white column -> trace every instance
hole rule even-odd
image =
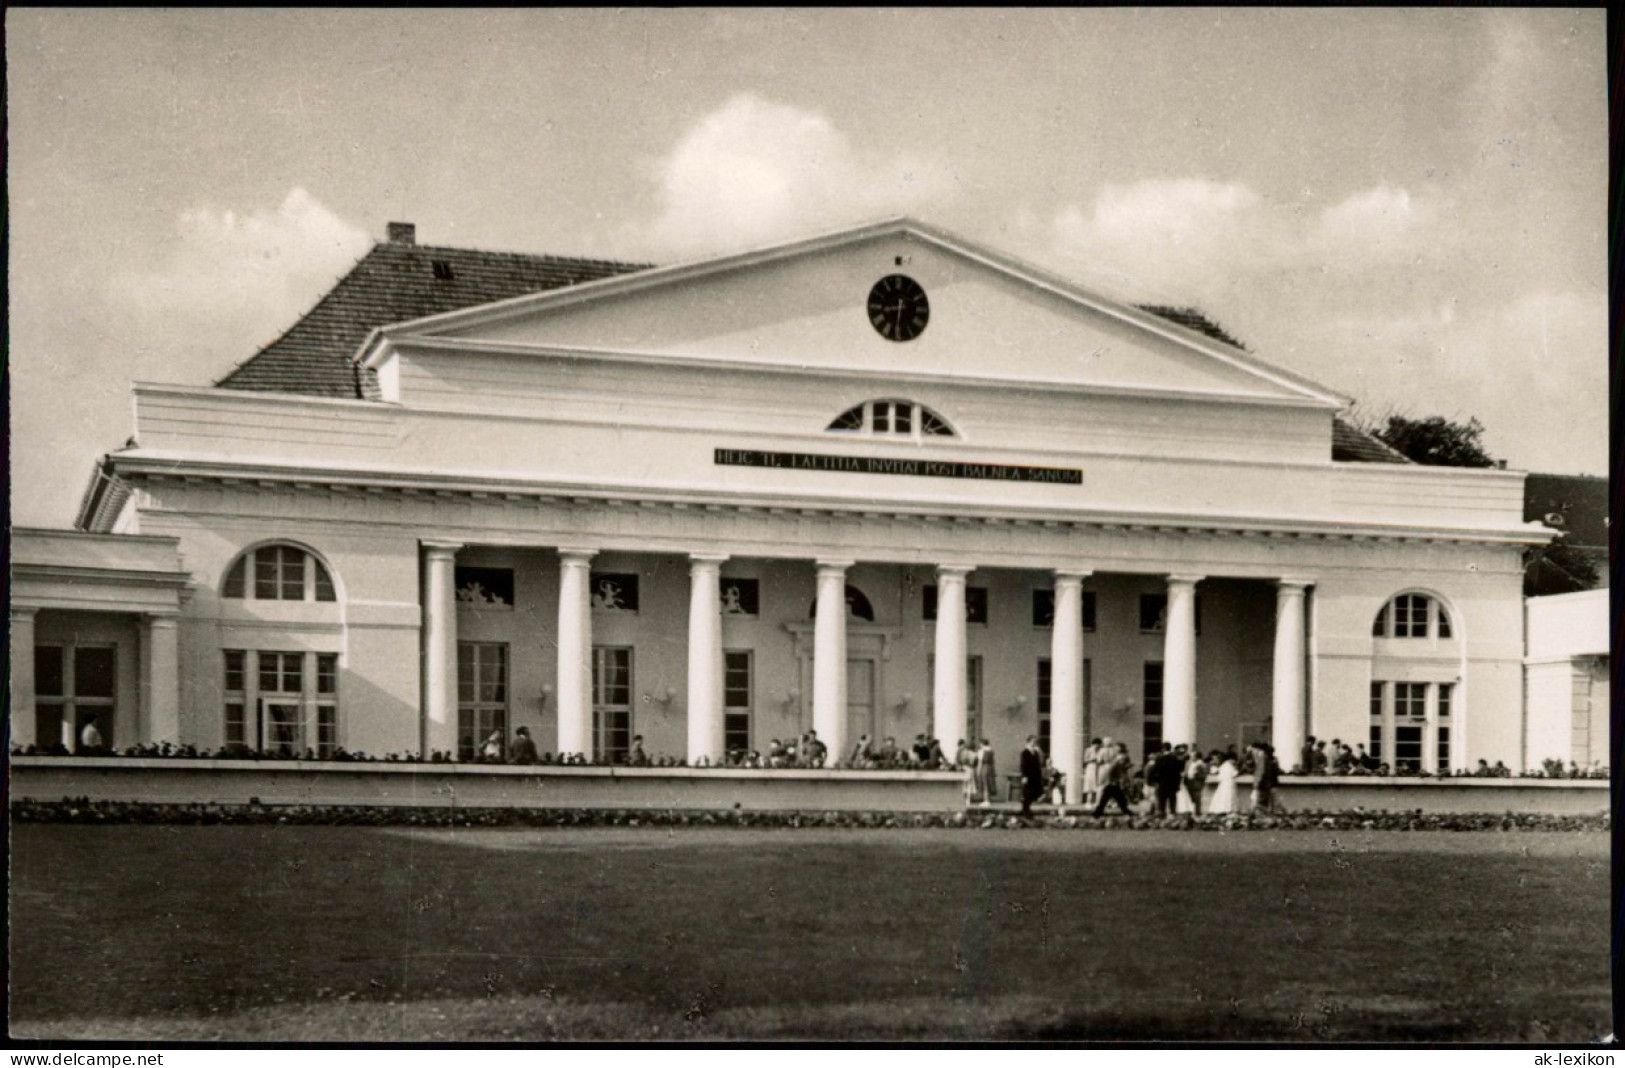
[[[723,678],[723,655],[721,633],[720,566],[727,556],[691,554],[691,591],[689,621],[687,723],[687,760],[692,767],[702,755],[714,766],[724,758]]]
[[[817,564],[817,589],[814,654],[813,728],[826,747],[828,764],[832,765],[845,758],[847,713],[846,644],[846,572],[853,562],[819,560]]]
[[[177,746],[181,744],[179,714],[178,619],[170,615],[148,615],[142,620],[142,640],[141,691],[145,701],[142,728],[146,733],[137,740],[143,743],[169,742]]]
[[[941,743],[944,753],[953,753],[956,742],[965,738],[967,713],[966,583],[970,567],[944,565],[937,568],[937,606],[935,629],[933,696],[933,736]]]
[[[1080,804],[1082,797],[1082,753],[1081,738],[1083,707],[1083,640],[1081,584],[1087,573],[1057,571],[1055,575],[1052,635],[1050,716],[1051,761],[1064,778],[1065,799],[1068,804]]]
[[[421,727],[423,756],[427,758],[434,750],[456,755],[457,745],[458,668],[455,581],[455,557],[460,544],[424,542],[423,623],[423,718]]]
[[[10,659],[9,697],[11,741],[13,745],[24,747],[35,744],[49,745],[55,740],[36,740],[35,692],[35,620],[37,608],[13,606],[10,611],[9,655]]]
[[[1282,579],[1277,582],[1277,611],[1274,648],[1271,740],[1282,768],[1290,768],[1299,763],[1305,739],[1305,590],[1310,582],[1300,579]]]
[[[1171,575],[1168,579],[1164,661],[1163,740],[1174,745],[1195,743],[1196,738],[1196,685],[1195,586],[1204,576]],[[1061,608],[1057,604],[1057,620]]]
[[[590,562],[597,550],[561,548],[559,552],[561,568],[558,622],[557,709],[557,749],[559,753],[591,754],[592,702],[592,645],[590,589]]]

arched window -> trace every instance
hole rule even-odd
[[[239,557],[228,570],[222,589],[222,597],[237,599],[336,602],[335,587],[325,566],[313,554],[298,546],[286,544],[273,544],[259,547]]]
[[[847,585],[845,589],[845,598],[849,618],[872,623],[875,619],[874,610],[869,600],[864,593],[855,586]],[[816,598],[809,607],[808,618],[816,619],[817,602]]]
[[[1452,633],[1450,617],[1444,606],[1435,598],[1419,593],[1400,594],[1387,603],[1375,618],[1372,630],[1373,637],[1404,639],[1436,637],[1440,639],[1451,639]]]
[[[955,437],[955,433],[944,418],[925,406],[912,401],[900,399],[879,399],[865,402],[842,413],[827,426],[827,431],[853,433],[881,436],[922,437]]]

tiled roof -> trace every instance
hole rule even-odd
[[[1196,308],[1158,305],[1135,305],[1138,309],[1202,334],[1243,351],[1247,351],[1246,345],[1234,337]]]
[[[353,266],[318,303],[280,337],[217,382],[220,388],[352,398],[377,398],[376,382],[361,379],[352,358],[372,330],[381,326],[645,269],[645,264],[416,245],[405,240],[379,243]]]
[[[1401,464],[1408,464],[1414,462],[1376,437],[1335,416],[1333,420],[1332,459],[1336,462],[1355,462]]]
[[[1539,521],[1565,531],[1568,545],[1606,550],[1608,546],[1609,481],[1606,477],[1531,473],[1525,479],[1524,520]]]
[[[1413,462],[1377,438],[1338,417],[1333,416],[1332,457],[1333,462],[1352,462],[1405,464]],[[1155,305],[1136,305],[1139,309],[1246,352],[1246,346],[1196,308]]]

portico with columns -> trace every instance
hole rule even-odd
[[[180,674],[173,732],[204,747],[236,737],[233,663],[275,667],[307,653],[304,701],[332,710],[319,724],[327,747],[472,758],[483,735],[526,727],[542,751],[617,762],[637,736],[649,755],[711,765],[815,730],[836,765],[860,742],[990,739],[1008,772],[1025,735],[1038,734],[1075,800],[1083,749],[1095,736],[1127,743],[1134,758],[1162,741],[1211,749],[1269,739],[1287,764],[1308,735],[1411,746],[1413,719],[1427,718],[1425,761],[1449,767],[1516,748],[1521,694],[1521,549],[1548,536],[1521,520],[1522,475],[1347,458],[1343,396],[1166,315],[1113,301],[921,223],[902,219],[697,264],[644,270],[372,329],[363,347],[336,357],[372,391],[355,399],[220,387],[138,386],[136,444],[108,455],[80,515],[85,530],[132,530],[176,539],[196,592],[173,627],[153,631],[153,670],[165,672],[164,633],[173,634]],[[152,693],[148,731],[171,730],[164,699]]]
[[[500,637],[513,652],[510,729],[525,724],[544,750],[612,761],[593,718],[604,702],[591,651],[595,645],[628,650],[627,735],[643,735],[649,754],[711,764],[814,730],[828,748],[830,767],[846,763],[861,733],[907,746],[922,732],[951,752],[959,739],[987,735],[998,751],[1013,752],[1028,733],[1040,733],[1071,794],[1081,789],[1081,754],[1092,736],[1124,741],[1137,760],[1147,742],[1165,741],[1210,749],[1267,739],[1291,753],[1311,730],[1308,652],[1313,580],[1301,575],[1269,574],[1213,551],[1280,553],[1291,540],[1204,534],[1183,547],[1208,558],[1210,573],[1128,570],[1135,535],[1168,544],[1172,531],[1096,531],[1095,567],[1080,565],[1081,527],[1024,522],[943,524],[921,516],[888,516],[892,532],[951,535],[951,565],[902,560],[876,543],[862,559],[836,559],[811,540],[805,553],[785,555],[799,535],[843,524],[836,514],[797,516],[774,536],[778,518],[765,511],[733,514],[762,528],[754,539],[727,532],[729,510],[639,507],[625,513],[649,525],[649,540],[671,543],[676,527],[700,529],[691,552],[630,552],[622,506],[575,501],[562,509],[580,518],[615,515],[624,533],[607,548],[424,543],[425,574],[443,585],[425,598],[424,663],[445,663],[447,643]],[[480,569],[506,564],[516,572],[516,610],[491,614],[444,586],[463,562]],[[602,573],[636,577],[641,592],[636,611],[606,610],[591,597]],[[732,705],[739,722],[728,745],[727,655],[741,658],[748,696]],[[748,611],[725,612],[723,591],[741,579],[754,585]],[[1045,542],[1065,540],[1056,566],[1042,567]],[[1206,632],[1199,636],[1197,596],[1207,588]],[[426,701],[425,731],[446,720]],[[1015,537],[1034,543],[1018,558],[1009,552]],[[973,671],[944,671],[941,666],[975,660]],[[982,559],[974,552],[981,539],[991,542]],[[454,688],[442,699],[455,715]]]

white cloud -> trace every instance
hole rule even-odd
[[[191,379],[175,371],[206,362],[204,377],[227,370],[294,323],[371,244],[368,233],[346,222],[302,188],[294,188],[276,208],[241,211],[200,207],[182,213],[168,254],[148,270],[119,274],[110,282],[113,302],[129,320],[129,342],[154,369],[141,372],[150,377]]]
[[[1349,276],[1382,265],[1414,260],[1420,253],[1438,251],[1434,207],[1406,190],[1385,185],[1353,194],[1340,202],[1315,212],[1303,204],[1269,202],[1247,185],[1194,178],[1158,178],[1103,187],[1089,210],[1071,204],[1056,214],[1051,232],[1057,255],[1077,261],[1110,262],[1144,299],[1199,303],[1230,298],[1239,290],[1254,287],[1287,271],[1322,275],[1342,286]]]
[[[1505,304],[1489,302],[1404,313],[1343,317],[1318,332],[1312,347],[1324,367],[1342,366],[1356,375],[1363,406],[1378,413],[1392,410],[1414,416],[1440,415],[1461,420],[1476,416],[1485,426],[1485,448],[1521,469],[1563,473],[1604,471],[1607,467],[1608,403],[1598,384],[1605,380],[1608,348],[1607,300],[1603,294],[1544,290],[1528,292]]]
[[[1324,210],[1305,234],[1304,253],[1334,258],[1347,253],[1361,263],[1392,262],[1405,259],[1415,252],[1415,244],[1432,221],[1433,213],[1430,206],[1419,203],[1407,190],[1384,185],[1352,195],[1343,201]]]
[[[820,113],[746,94],[736,95],[689,130],[656,168],[661,210],[655,222],[640,229],[671,255],[696,256],[764,244],[889,214],[929,214],[924,205],[943,201],[952,194],[942,168],[935,161],[863,151]]]
[[[1607,404],[1598,387],[1607,372],[1607,310],[1604,295],[1586,290],[1550,291],[1529,276],[1502,277],[1494,262],[1480,264],[1467,252],[1449,200],[1387,184],[1359,191],[1319,210],[1302,203],[1271,203],[1244,185],[1193,179],[1159,179],[1103,188],[1091,207],[1070,206],[1051,218],[1050,240],[1061,270],[1086,281],[1106,264],[1121,272],[1106,289],[1133,301],[1195,304],[1263,354],[1361,400],[1363,408],[1483,420],[1489,451],[1525,469],[1564,472],[1606,470]]]

